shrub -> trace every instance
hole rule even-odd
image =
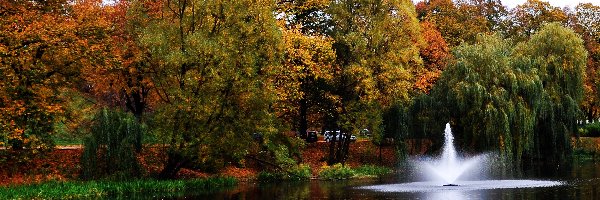
[[[356,177],[357,176],[363,176],[367,177],[376,176],[381,176],[386,174],[390,174],[392,171],[390,168],[378,166],[370,165],[364,165],[354,169]]]
[[[293,167],[288,171],[286,172],[280,172],[282,171],[275,172],[271,172],[263,171],[258,174],[257,178],[259,182],[277,182],[287,180],[299,181],[304,180],[308,180],[310,179],[312,175],[311,173],[310,166],[304,164],[300,164]]]
[[[142,135],[145,129],[132,115],[120,111],[103,109],[95,115],[92,126],[90,128],[90,136],[84,139],[84,151],[82,157],[82,178],[87,180],[91,179],[106,178],[118,180],[130,179],[141,175],[141,168],[136,158],[136,152],[141,151],[141,141]]]
[[[600,123],[590,123],[592,124],[588,124],[583,127],[579,129],[579,133],[581,137],[600,137]]]
[[[329,179],[327,180],[338,179],[347,179],[353,177],[355,173],[351,168],[338,163],[332,166],[324,166],[322,167],[320,172],[319,173],[319,177],[323,179]]]
[[[272,172],[262,171],[258,174],[257,178],[259,182],[266,183],[276,182],[283,181],[284,179],[284,174],[280,172]]]
[[[306,180],[310,179],[312,175],[311,170],[309,165],[301,164],[292,168],[289,172],[295,175],[290,176],[290,179],[293,180]]]

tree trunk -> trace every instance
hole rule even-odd
[[[383,164],[382,159],[382,145],[380,145],[382,144],[378,145],[379,151],[379,157],[378,155],[379,158],[379,162],[381,166]]]
[[[329,148],[328,165],[334,165],[332,164],[336,163],[335,155],[336,151],[335,152],[336,146],[336,137],[334,136],[332,136],[329,142],[330,142]],[[334,131],[333,131],[334,133],[336,132]]]
[[[161,179],[174,179],[179,170],[186,165],[189,161],[189,160],[179,153],[178,153],[173,150],[169,150],[167,163],[163,169],[160,173],[158,178]]]
[[[303,97],[300,101],[300,116],[299,132],[301,135],[306,134],[307,134],[308,125],[307,118],[307,111],[308,109],[307,104],[307,100]]]

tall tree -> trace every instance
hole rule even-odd
[[[451,58],[450,49],[441,34],[437,29],[434,24],[424,20],[421,24],[422,36],[426,43],[420,50],[420,55],[423,60],[424,67],[417,69],[416,74],[417,74],[415,87],[422,92],[428,93],[439,78],[442,72]]]
[[[143,9],[139,7],[133,7],[130,1],[123,0],[114,2],[113,4],[96,8],[81,9],[81,18],[85,18],[89,23],[93,23],[104,31],[107,36],[104,40],[106,55],[103,57],[106,61],[104,65],[98,65],[85,68],[82,77],[85,81],[80,91],[92,94],[100,103],[108,105],[112,107],[120,107],[132,113],[139,119],[140,119],[149,106],[157,102],[156,93],[149,92],[154,86],[149,78],[155,64],[149,60],[148,52],[140,47],[139,41],[141,33],[139,27],[143,27],[148,21],[147,17],[140,16],[136,9]],[[156,10],[147,10],[147,12],[156,12]]]
[[[279,72],[270,78],[277,90],[278,101],[275,105],[275,109],[277,116],[285,121],[295,129],[301,132],[306,132],[309,126],[314,128],[320,127],[326,107],[322,103],[326,95],[324,95],[326,83],[333,79],[335,53],[332,48],[333,40],[329,37],[321,35],[310,36],[305,34],[298,28],[289,29],[283,26],[284,59],[280,69],[272,69]]]
[[[502,3],[500,0],[458,0],[459,5],[468,9],[475,15],[485,17],[487,24],[488,30],[493,31],[500,31],[505,29],[503,21],[509,14],[506,7]]]
[[[75,81],[80,69],[85,66],[99,62],[102,50],[96,38],[103,37],[104,32],[96,32],[93,26],[84,26],[73,10],[74,6],[85,3],[89,4],[100,5],[101,1],[78,1],[71,3],[62,0],[48,1],[10,0],[0,2],[0,130],[0,137],[1,143],[10,149],[23,150],[29,153],[35,153],[50,149],[53,144],[49,137],[54,133],[54,125],[63,113],[63,108],[61,104],[60,89]]]
[[[563,161],[570,152],[570,137],[575,130],[575,123],[579,113],[579,104],[583,96],[583,79],[586,55],[582,40],[571,30],[555,23],[543,26],[528,42],[521,43],[513,48],[510,42],[503,41],[499,36],[485,37],[477,44],[460,46],[455,52],[456,61],[445,70],[439,83],[432,92],[432,98],[442,103],[433,108],[446,114],[447,120],[451,121],[463,146],[474,151],[498,150],[505,159],[516,162],[536,160]]]
[[[585,117],[588,119],[597,119],[600,115],[600,96],[598,92],[598,88],[600,84],[599,78],[598,80],[600,63],[600,7],[589,3],[585,4],[581,3],[576,7],[574,13],[569,13],[572,21],[571,26],[577,33],[581,35],[588,53],[588,57],[585,78],[584,91],[585,97],[581,104]]]
[[[513,56],[513,48],[510,42],[503,41],[498,35],[481,37],[475,45],[462,45],[455,50],[454,54],[456,61],[445,70],[440,81],[432,93],[433,98],[443,103],[432,108],[446,113],[453,127],[457,141],[464,141],[460,146],[471,151],[483,151],[498,150],[505,159],[519,161],[524,153],[532,150],[532,144],[536,117],[538,94],[542,92],[542,81],[537,77],[535,68],[524,61],[517,60]]]
[[[511,11],[511,13],[507,19],[507,31],[506,35],[511,37],[518,41],[524,41],[534,34],[541,28],[544,23],[555,22],[566,24],[568,18],[567,17],[566,13],[559,8],[551,6],[548,2],[537,0],[529,0],[521,5],[519,5]]]
[[[330,34],[335,41],[333,45],[336,53],[336,64],[340,70],[334,73],[335,79],[332,83],[332,90],[328,95],[331,99],[331,103],[335,108],[329,117],[330,128],[339,128],[342,132],[351,133],[357,133],[360,128],[371,128],[373,134],[380,134],[381,115],[379,111],[398,102],[407,101],[410,97],[409,92],[412,87],[412,78],[409,69],[421,65],[422,61],[418,55],[418,46],[422,41],[420,34],[420,29],[412,2],[405,0],[384,1],[380,0],[343,0],[333,2],[327,12],[331,17],[332,30]],[[347,157],[349,145],[349,136],[343,140],[331,143],[330,150],[329,163],[344,162]]]
[[[251,137],[253,132],[267,135],[276,133],[275,122],[270,107],[275,98],[273,88],[265,78],[270,76],[272,66],[278,65],[280,48],[280,33],[273,17],[274,1],[222,1],[177,0],[162,2],[156,15],[145,29],[141,38],[143,47],[147,48],[152,59],[158,63],[153,81],[160,90],[164,103],[156,111],[157,129],[164,134],[165,141],[169,141],[168,160],[160,176],[164,178],[173,177],[181,167],[196,165],[203,167],[220,167],[229,162],[238,162],[244,157],[247,151],[254,143]],[[140,4],[154,1],[137,1]]]
[[[540,97],[540,106],[536,120],[535,133],[535,152],[532,156],[536,158],[546,158],[552,160],[561,160],[568,156],[571,150],[570,145],[570,136],[576,132],[576,121],[580,115],[580,111],[579,106],[584,96],[583,85],[587,57],[587,53],[582,40],[576,33],[570,29],[564,27],[557,23],[551,23],[543,26],[539,32],[532,36],[530,40],[517,48],[519,53],[530,58],[538,71],[538,75],[542,82],[544,91]]]
[[[428,21],[434,24],[438,29],[450,47],[454,47],[459,45],[464,42],[472,43],[475,42],[476,36],[481,33],[486,33],[491,31],[492,22],[488,22],[486,14],[483,10],[480,10],[472,4],[462,3],[456,4],[451,0],[430,0],[420,2],[416,5],[420,21]]]
[[[277,2],[277,16],[279,24],[283,31],[284,52],[283,68],[277,71],[282,71],[273,78],[275,86],[279,91],[277,107],[278,116],[300,132],[306,132],[308,128],[321,128],[323,116],[327,107],[323,104],[326,82],[332,79],[335,54],[332,48],[333,39],[325,34],[327,20],[324,11],[329,6],[330,0],[307,1],[290,1],[285,0]]]

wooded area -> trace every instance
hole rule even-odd
[[[86,137],[83,158],[85,178],[99,178],[103,173],[129,177],[139,175],[134,161],[144,137],[152,136],[156,143],[168,147],[168,158],[159,177],[172,178],[182,167],[210,171],[229,165],[243,165],[248,155],[284,167],[295,166],[302,161],[299,151],[306,143],[287,133],[294,132],[336,130],[357,135],[366,128],[374,145],[382,146],[392,137],[401,158],[406,152],[405,139],[427,138],[440,143],[444,124],[450,121],[460,147],[470,152],[497,151],[507,160],[521,162],[542,159],[560,162],[571,154],[570,138],[577,133],[576,120],[600,118],[599,74],[600,54],[600,5],[581,4],[572,9],[555,7],[541,0],[529,0],[513,9],[505,8],[499,0],[427,0],[415,4],[408,0],[120,0],[107,4],[99,0],[2,0],[0,4],[0,147],[0,162],[25,162],[54,148],[54,135],[65,134]],[[351,146],[349,136],[331,143],[327,164],[344,163]],[[126,165],[114,164],[112,169],[97,169],[103,163],[130,163]]]

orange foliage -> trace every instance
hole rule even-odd
[[[428,93],[436,82],[445,68],[451,56],[450,49],[441,34],[433,23],[424,20],[421,24],[423,38],[426,42],[426,45],[420,48],[420,55],[423,60],[424,68],[417,71],[415,87],[419,90],[425,93]]]

